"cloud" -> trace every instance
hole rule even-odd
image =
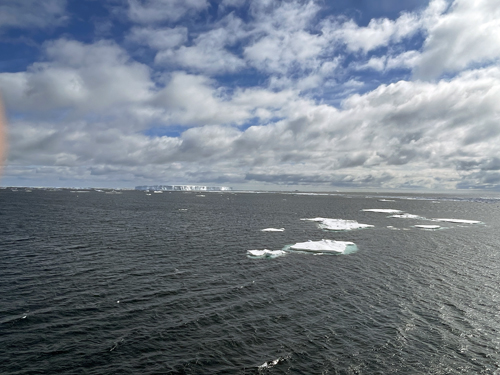
[[[500,56],[500,7],[496,0],[481,0],[475,1],[455,0],[447,12],[433,17],[428,17],[426,28],[428,33],[420,60],[415,69],[415,77],[423,79],[433,79],[446,72],[454,73],[477,64],[491,63],[498,60]],[[437,13],[445,11],[444,2],[435,0],[429,8],[436,7]]]
[[[65,23],[68,19],[66,12],[66,0],[46,0],[42,1],[34,0],[3,0],[0,6],[0,29],[14,28],[37,29],[59,26]]]
[[[187,42],[188,38],[188,30],[186,27],[178,26],[174,28],[158,28],[158,29],[150,27],[133,27],[130,33],[127,37],[128,40],[132,42],[148,46],[153,49],[160,50],[175,48]]]
[[[345,43],[348,51],[356,52],[361,51],[365,53],[380,47],[385,47],[392,43],[399,43],[404,39],[412,36],[418,31],[421,26],[421,21],[416,13],[403,13],[399,18],[393,21],[385,18],[376,19],[372,19],[366,27],[360,27],[352,20],[348,20],[340,24],[336,23],[330,25],[332,34],[334,38]]]
[[[128,0],[128,17],[134,22],[145,24],[156,23],[164,21],[168,21],[172,22],[180,19],[185,16],[195,16],[197,13],[207,9],[210,6],[206,0]]]
[[[60,39],[55,41],[47,42],[44,46],[46,61],[34,63],[25,72],[13,73],[0,73],[0,82],[4,98],[10,110],[29,113],[34,112],[48,112],[56,110],[67,110],[81,113],[88,112],[116,110],[123,104],[132,104],[142,102],[149,98],[153,85],[150,79],[150,71],[147,66],[130,60],[127,53],[113,42],[103,40],[93,44],[85,44],[75,41]]]

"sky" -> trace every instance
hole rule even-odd
[[[1,0],[0,5],[0,88],[7,114],[8,153],[0,182],[1,186],[120,187],[160,184],[181,184],[227,186],[239,189],[296,190],[417,189],[437,190],[500,189],[500,4],[499,0],[217,0]]]

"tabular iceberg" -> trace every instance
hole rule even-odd
[[[261,230],[263,232],[282,232],[286,229],[282,228],[266,228]]]

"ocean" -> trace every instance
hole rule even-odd
[[[210,193],[176,192],[148,195],[140,191],[123,191],[120,195],[94,191],[86,192],[1,189],[0,200],[0,374],[446,374],[500,374],[500,199],[473,196],[351,193],[341,194],[246,193],[238,192]],[[323,239],[354,244],[350,251],[293,251],[290,245]],[[346,230],[327,230],[321,218],[352,220],[370,227]],[[248,250],[271,250],[264,256],[251,256]]]

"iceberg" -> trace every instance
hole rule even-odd
[[[391,199],[380,199],[377,201],[384,202],[396,202],[395,200]]]
[[[266,228],[261,230],[263,232],[282,232],[286,229],[282,228]]]
[[[247,250],[247,256],[250,258],[274,258],[285,255],[286,253],[285,251],[281,250],[269,250],[266,249],[262,250]]]
[[[469,224],[479,224],[483,222],[479,221],[472,220],[456,219],[438,218],[434,218],[436,219],[432,219],[433,221],[444,222],[458,223]]]
[[[396,214],[403,213],[403,211],[395,209],[364,209],[361,211],[369,212],[386,213],[392,214]]]
[[[438,225],[414,225],[414,227],[424,229],[432,230],[436,229],[440,229],[441,227]]]
[[[333,230],[337,231],[359,229],[364,228],[373,227],[373,225],[365,224],[361,224],[354,220],[335,219],[316,217],[318,218],[310,218],[302,219],[300,220],[319,222],[319,227],[323,229]]]
[[[330,253],[347,254],[357,251],[357,246],[352,242],[348,241],[344,241],[326,240],[324,239],[320,241],[311,241],[299,243],[286,247],[290,250],[309,252],[318,253]]]

